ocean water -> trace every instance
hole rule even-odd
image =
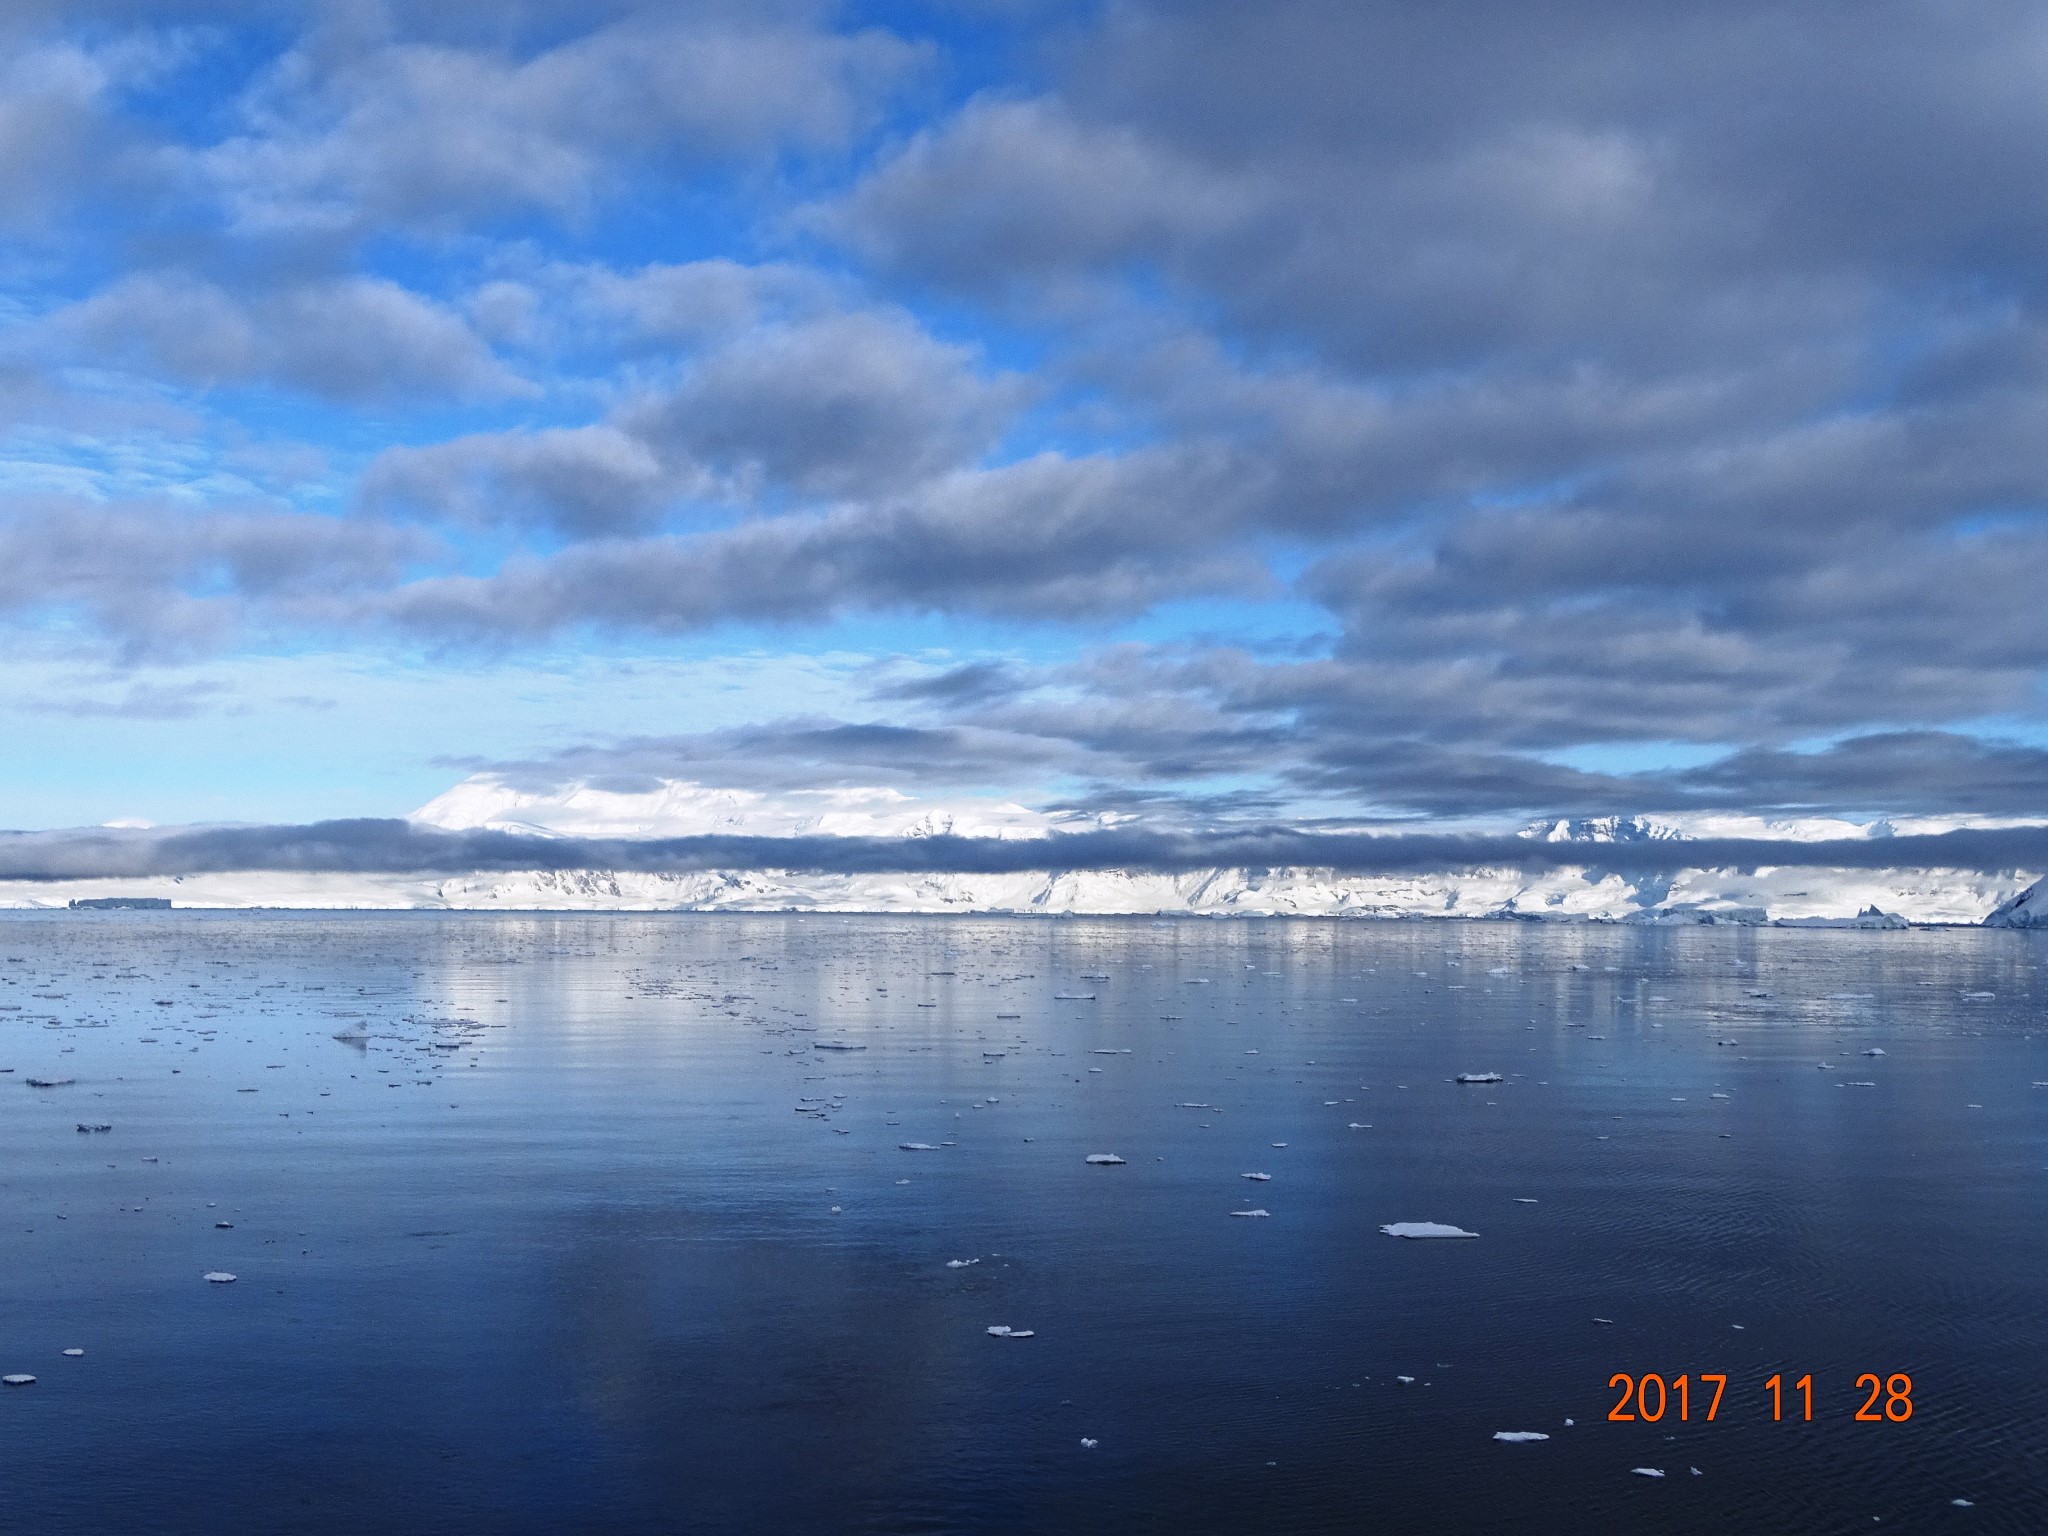
[[[1975,931],[1871,933],[1414,923],[689,916],[111,914],[0,919],[0,1370],[37,1378],[0,1391],[5,1528],[43,1533],[2042,1531],[2048,1514],[2048,937]],[[1616,1372],[1666,1381],[1661,1419],[1611,1422]],[[1476,1240],[1401,1241],[1380,1226],[1455,1223]]]

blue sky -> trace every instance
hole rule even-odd
[[[400,816],[473,772],[524,782],[894,788],[1215,828],[1266,821],[1514,826],[1538,816],[1649,813],[2030,816],[2043,805],[2048,356],[2043,217],[2026,197],[2048,160],[2048,25],[2033,7],[1572,6],[1538,23],[1526,7],[1180,3],[417,4],[80,1],[11,7],[0,30],[0,826]]]

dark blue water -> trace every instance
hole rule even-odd
[[[65,914],[0,920],[0,1370],[38,1379],[0,1392],[5,1528],[41,1532],[1115,1532],[2042,1531],[2048,1527],[2048,940],[2027,935],[1260,921]],[[1690,1420],[1608,1422],[1615,1372],[1689,1377]],[[1863,1373],[1911,1375],[1911,1418],[1858,1423]],[[1477,1241],[1400,1241],[1377,1229],[1402,1220],[1456,1223]],[[1729,1378],[1714,1422],[1701,1372]]]

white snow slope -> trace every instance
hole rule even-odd
[[[1788,843],[1946,829],[1965,820],[1867,825],[1825,818],[1773,822],[1749,817],[1613,818],[1532,826],[1533,839],[1586,844],[1587,864],[1532,873],[1506,867],[1367,877],[1311,868],[1217,869],[1175,874],[1123,870],[1061,871],[1056,853],[1061,834],[1108,825],[1109,818],[1064,817],[990,799],[918,800],[885,788],[767,793],[669,781],[649,790],[609,790],[581,783],[531,792],[480,774],[421,808],[414,821],[448,830],[487,827],[544,836],[667,837],[703,834],[923,837],[946,834],[1044,841],[1047,869],[999,874],[840,874],[741,869],[674,875],[597,869],[430,876],[271,872],[53,882],[0,881],[0,907],[60,907],[75,899],[114,896],[166,897],[179,906],[210,908],[950,912],[1509,918],[1562,921],[1703,922],[1871,927],[1995,922],[2002,926],[2048,926],[2040,870],[1825,869],[1806,866],[1628,875],[1599,867],[1602,844],[1712,836],[1778,836]]]

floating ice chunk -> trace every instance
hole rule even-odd
[[[1233,1217],[1246,1218],[1264,1218],[1269,1217],[1269,1212],[1261,1207],[1251,1209],[1230,1211],[1229,1215]]]
[[[1539,1203],[1537,1199],[1533,1197],[1514,1197],[1514,1203],[1534,1204]]]
[[[1887,1054],[1883,1048],[1875,1047],[1864,1050],[1862,1054],[1867,1057],[1882,1057]]]
[[[905,1142],[898,1145],[901,1150],[912,1151],[937,1150],[932,1144],[920,1142]]]
[[[1034,1330],[1020,1330],[1012,1329],[1003,1336],[1014,1339],[1026,1339],[1035,1337]]]
[[[1631,1468],[1632,1474],[1661,1479],[1666,1475],[1664,1471],[1660,1469],[1645,1467]]]
[[[1262,1172],[1249,1172],[1242,1175],[1244,1179],[1260,1182],[1266,1182],[1271,1180],[1272,1175]]]
[[[80,1348],[67,1348],[61,1352],[65,1357],[74,1358],[82,1357],[85,1353],[84,1349]]]
[[[1356,1122],[1352,1122],[1348,1124],[1348,1128],[1353,1129],[1368,1129],[1373,1128],[1368,1124]]]
[[[49,1088],[74,1084],[75,1079],[67,1077],[59,1078],[47,1078],[31,1076],[25,1079],[26,1084],[33,1088]]]
[[[1212,1105],[1205,1103],[1183,1102],[1175,1106],[1184,1109],[1192,1109],[1207,1110],[1212,1108]]]
[[[36,1378],[33,1374],[17,1373],[0,1376],[0,1384],[17,1387],[35,1384]]]
[[[1954,1507],[1967,1508],[1974,1507],[1973,1501],[1958,1497],[1950,1501]],[[11,1381],[14,1378],[7,1378]]]
[[[1518,1431],[1499,1431],[1493,1435],[1493,1440],[1509,1443],[1526,1443],[1546,1441],[1550,1438],[1548,1434],[1540,1432]]]
[[[818,1041],[813,1043],[813,1050],[840,1051],[862,1051],[868,1048],[866,1044],[840,1041]]]
[[[1613,1320],[1605,1317],[1595,1317],[1590,1320],[1597,1325],[1613,1325]]]
[[[1410,1239],[1449,1239],[1476,1238],[1479,1234],[1465,1230],[1453,1225],[1426,1221],[1422,1222],[1398,1222],[1383,1225],[1378,1229],[1386,1235]]]
[[[1270,1146],[1277,1149],[1285,1149],[1289,1144],[1285,1142],[1275,1142],[1270,1144]]]
[[[981,1261],[978,1257],[968,1259],[958,1259],[947,1261],[945,1267],[955,1269],[967,1267],[977,1264]]]
[[[1097,1439],[1085,1437],[1080,1438],[1080,1447],[1086,1449],[1092,1449],[1097,1447],[1099,1443]]]
[[[1486,1072],[1482,1073],[1459,1073],[1455,1080],[1461,1084],[1488,1084],[1499,1083],[1503,1081],[1502,1074],[1495,1072]]]
[[[1090,1165],[1103,1166],[1118,1166],[1125,1165],[1126,1161],[1121,1156],[1111,1153],[1088,1154],[1084,1160]]]
[[[227,1284],[234,1283],[238,1277],[232,1273],[223,1271],[208,1271],[202,1277],[206,1282],[217,1284]]]
[[[1396,1379],[1403,1384],[1412,1384],[1415,1380],[1414,1376],[1404,1375],[1398,1375]]]
[[[1096,997],[1095,993],[1079,994],[1054,994],[1053,1001],[1093,1001]]]
[[[998,1337],[1009,1337],[1013,1332],[1012,1328],[1006,1325],[993,1325],[986,1328],[987,1335]]]

